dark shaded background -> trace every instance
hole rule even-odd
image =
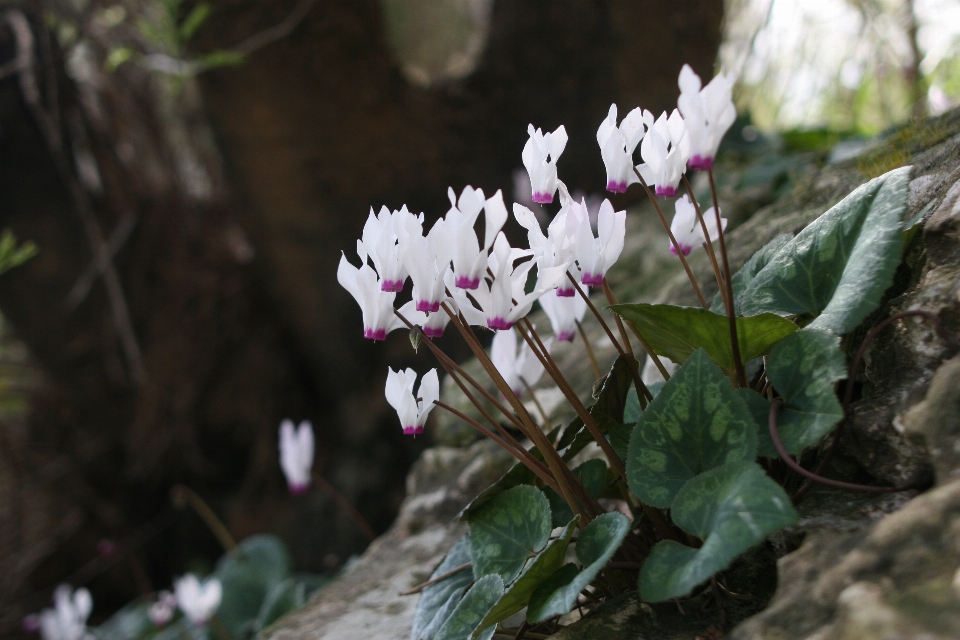
[[[358,307],[334,280],[341,249],[351,254],[370,206],[407,206],[435,218],[447,209],[446,186],[510,190],[529,122],[549,130],[564,123],[571,140],[560,162],[561,178],[571,186],[595,189],[604,182],[595,133],[611,102],[659,111],[676,103],[678,70],[685,61],[709,77],[719,42],[722,0],[540,0],[495,2],[487,48],[474,72],[465,79],[420,89],[406,82],[387,46],[381,7],[375,0],[318,0],[289,34],[255,51],[242,64],[208,71],[173,93],[158,90],[158,75],[134,64],[103,72],[110,45],[93,17],[101,4],[76,12],[65,2],[22,2],[34,38],[32,67],[0,79],[0,226],[40,246],[39,256],[0,278],[0,309],[34,356],[43,376],[25,420],[7,420],[0,435],[0,518],[0,634],[11,630],[25,613],[44,607],[58,581],[89,582],[100,614],[219,554],[217,543],[192,513],[170,511],[169,489],[185,482],[208,500],[238,539],[256,532],[277,532],[290,543],[299,570],[332,570],[367,544],[351,522],[319,491],[300,499],[288,496],[276,460],[276,427],[283,417],[313,420],[318,438],[318,467],[380,531],[389,525],[403,496],[405,472],[430,438],[404,438],[381,392],[387,366],[433,366],[415,357],[399,331],[384,345],[362,340]],[[291,0],[220,0],[189,46],[196,54],[230,47],[285,20],[299,4]],[[125,228],[132,229],[112,260],[123,298],[100,277],[75,309],[64,301],[107,237]],[[54,36],[60,20],[78,24],[93,73],[76,71],[76,50],[61,49]],[[211,178],[207,195],[199,199],[181,169],[186,145]],[[0,26],[0,64],[17,59],[16,34],[5,21]],[[104,538],[119,545],[112,558],[97,554]],[[39,100],[25,92],[25,75],[40,86]],[[142,360],[142,379],[130,350],[131,338]],[[128,306],[129,332],[118,304]]]

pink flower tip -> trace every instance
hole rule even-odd
[[[556,290],[556,295],[559,297],[575,297],[575,289],[571,287],[561,287]]]
[[[655,192],[656,196],[661,197],[675,197],[678,191],[677,187],[669,186],[670,185],[665,186],[657,185],[655,188]]]
[[[440,301],[418,300],[416,306],[416,311],[427,312],[438,312],[440,308]]]
[[[540,204],[549,204],[553,202],[554,197],[553,193],[549,193],[535,192],[532,197],[533,201]]]
[[[693,248],[692,246],[683,245],[678,243],[680,247],[680,249],[684,256],[689,255]],[[669,248],[670,253],[674,255],[678,255],[676,248],[672,243]]]
[[[289,492],[293,495],[297,496],[305,494],[309,489],[309,485],[296,483],[297,484],[289,484]]]
[[[604,275],[601,273],[596,274],[592,274],[584,272],[582,279],[582,284],[589,286],[602,286],[604,281]]]
[[[385,292],[402,292],[404,285],[404,280],[383,280],[381,284],[381,290]]]
[[[438,338],[443,336],[444,330],[442,327],[436,328],[425,327],[422,329],[425,336],[429,338]]]
[[[423,433],[425,427],[421,426],[407,426],[403,427],[403,433],[406,435],[418,435]]]
[[[364,338],[369,339],[376,341],[381,341],[385,340],[386,336],[386,330],[383,328],[379,328],[375,330],[370,328],[364,329]]]
[[[480,277],[471,278],[467,276],[460,275],[455,278],[455,286],[461,289],[474,290],[478,288],[480,280]]]
[[[487,324],[490,329],[499,330],[507,330],[511,329],[514,323],[508,322],[502,317],[496,317],[491,319],[487,319]]]
[[[561,332],[556,336],[559,341],[573,342],[575,338],[575,332]]]
[[[689,168],[693,170],[704,170],[704,171],[712,169],[714,161],[714,157],[705,157],[698,155],[693,155],[690,159],[688,163]]]
[[[618,182],[614,180],[610,180],[606,186],[606,191],[614,193],[625,193],[627,190],[627,185],[626,181],[622,181]]]

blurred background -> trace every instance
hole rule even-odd
[[[447,210],[446,188],[470,185],[520,200],[530,195],[513,191],[528,122],[547,130],[564,124],[571,140],[559,164],[561,178],[574,189],[597,193],[605,180],[594,135],[611,102],[659,112],[676,104],[678,69],[688,62],[705,80],[721,68],[736,73],[739,119],[725,142],[728,153],[802,153],[818,162],[836,161],[892,125],[946,111],[960,103],[960,2],[951,0],[382,0],[10,0],[0,3],[0,227],[37,246],[38,254],[0,277],[0,635],[16,634],[23,616],[46,606],[57,583],[87,584],[98,603],[93,621],[187,570],[207,571],[223,550],[197,515],[171,506],[170,488],[182,483],[204,497],[237,539],[265,531],[284,538],[298,570],[332,574],[368,544],[355,525],[323,492],[289,496],[277,462],[277,427],[282,418],[313,421],[318,441],[316,469],[351,501],[378,533],[389,526],[404,496],[405,473],[432,437],[405,438],[382,393],[387,366],[433,367],[398,331],[382,345],[362,340],[359,308],[334,279],[341,250],[351,256],[370,207],[407,207],[434,220]],[[777,189],[790,188],[789,165],[780,165]],[[465,356],[458,340],[445,340],[447,350]],[[633,192],[614,202],[618,207],[633,203]]]

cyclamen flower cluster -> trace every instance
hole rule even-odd
[[[55,589],[53,597],[54,607],[45,609],[35,618],[25,622],[25,627],[38,629],[43,640],[84,640],[91,637],[87,629],[86,622],[93,608],[93,601],[88,589],[80,588],[75,591],[68,585],[62,584]]]
[[[624,248],[626,211],[616,211],[608,199],[599,206],[595,236],[585,201],[576,202],[558,177],[557,162],[566,147],[567,135],[563,126],[546,133],[530,124],[521,159],[529,177],[532,201],[551,204],[559,191],[560,209],[543,233],[535,214],[519,203],[513,205],[514,218],[528,231],[529,249],[511,247],[502,229],[509,216],[500,190],[487,199],[481,189],[465,186],[458,199],[452,188],[447,190],[451,208],[425,232],[423,214],[415,215],[404,206],[392,212],[384,206],[377,215],[371,210],[356,248],[361,266],[357,268],[342,254],[337,279],[362,308],[364,338],[380,340],[408,323],[420,327],[427,338],[441,337],[451,316],[461,318],[468,324],[503,332],[494,340],[500,349],[497,367],[514,390],[542,374],[542,366],[534,359],[525,373],[524,351],[516,352],[516,338],[510,330],[540,300],[558,340],[571,341],[587,308],[570,281],[578,281],[583,288],[604,286],[606,275]],[[731,96],[732,76],[720,74],[705,86],[686,64],[680,73],[678,109],[655,118],[651,112],[636,107],[617,124],[617,105],[613,105],[596,133],[607,175],[607,191],[624,193],[630,185],[643,181],[660,197],[675,197],[685,169],[710,169],[723,135],[736,117]],[[412,392],[417,376],[411,369],[389,373],[386,386],[387,401],[398,411],[405,434],[421,433],[426,417],[440,394],[435,369],[424,376],[419,388],[419,398]],[[677,202],[672,231],[683,256],[706,240],[692,203],[685,197]],[[719,235],[718,214],[708,209],[704,222],[711,241]],[[412,282],[412,299],[395,311],[395,295],[403,291],[408,277]],[[633,154],[639,144],[643,163],[634,166]],[[483,211],[483,242],[475,227]],[[534,266],[537,274],[532,287],[528,283]]]

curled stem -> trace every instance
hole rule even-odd
[[[189,505],[204,522],[226,551],[231,551],[236,548],[237,544],[227,528],[208,505],[196,492],[184,485],[175,485],[171,490],[171,498],[175,506],[179,508]]]
[[[708,309],[709,307],[695,278],[677,241],[655,196],[639,172],[634,167],[634,171],[646,192],[658,215],[669,237],[691,283],[701,305],[704,309]]]

